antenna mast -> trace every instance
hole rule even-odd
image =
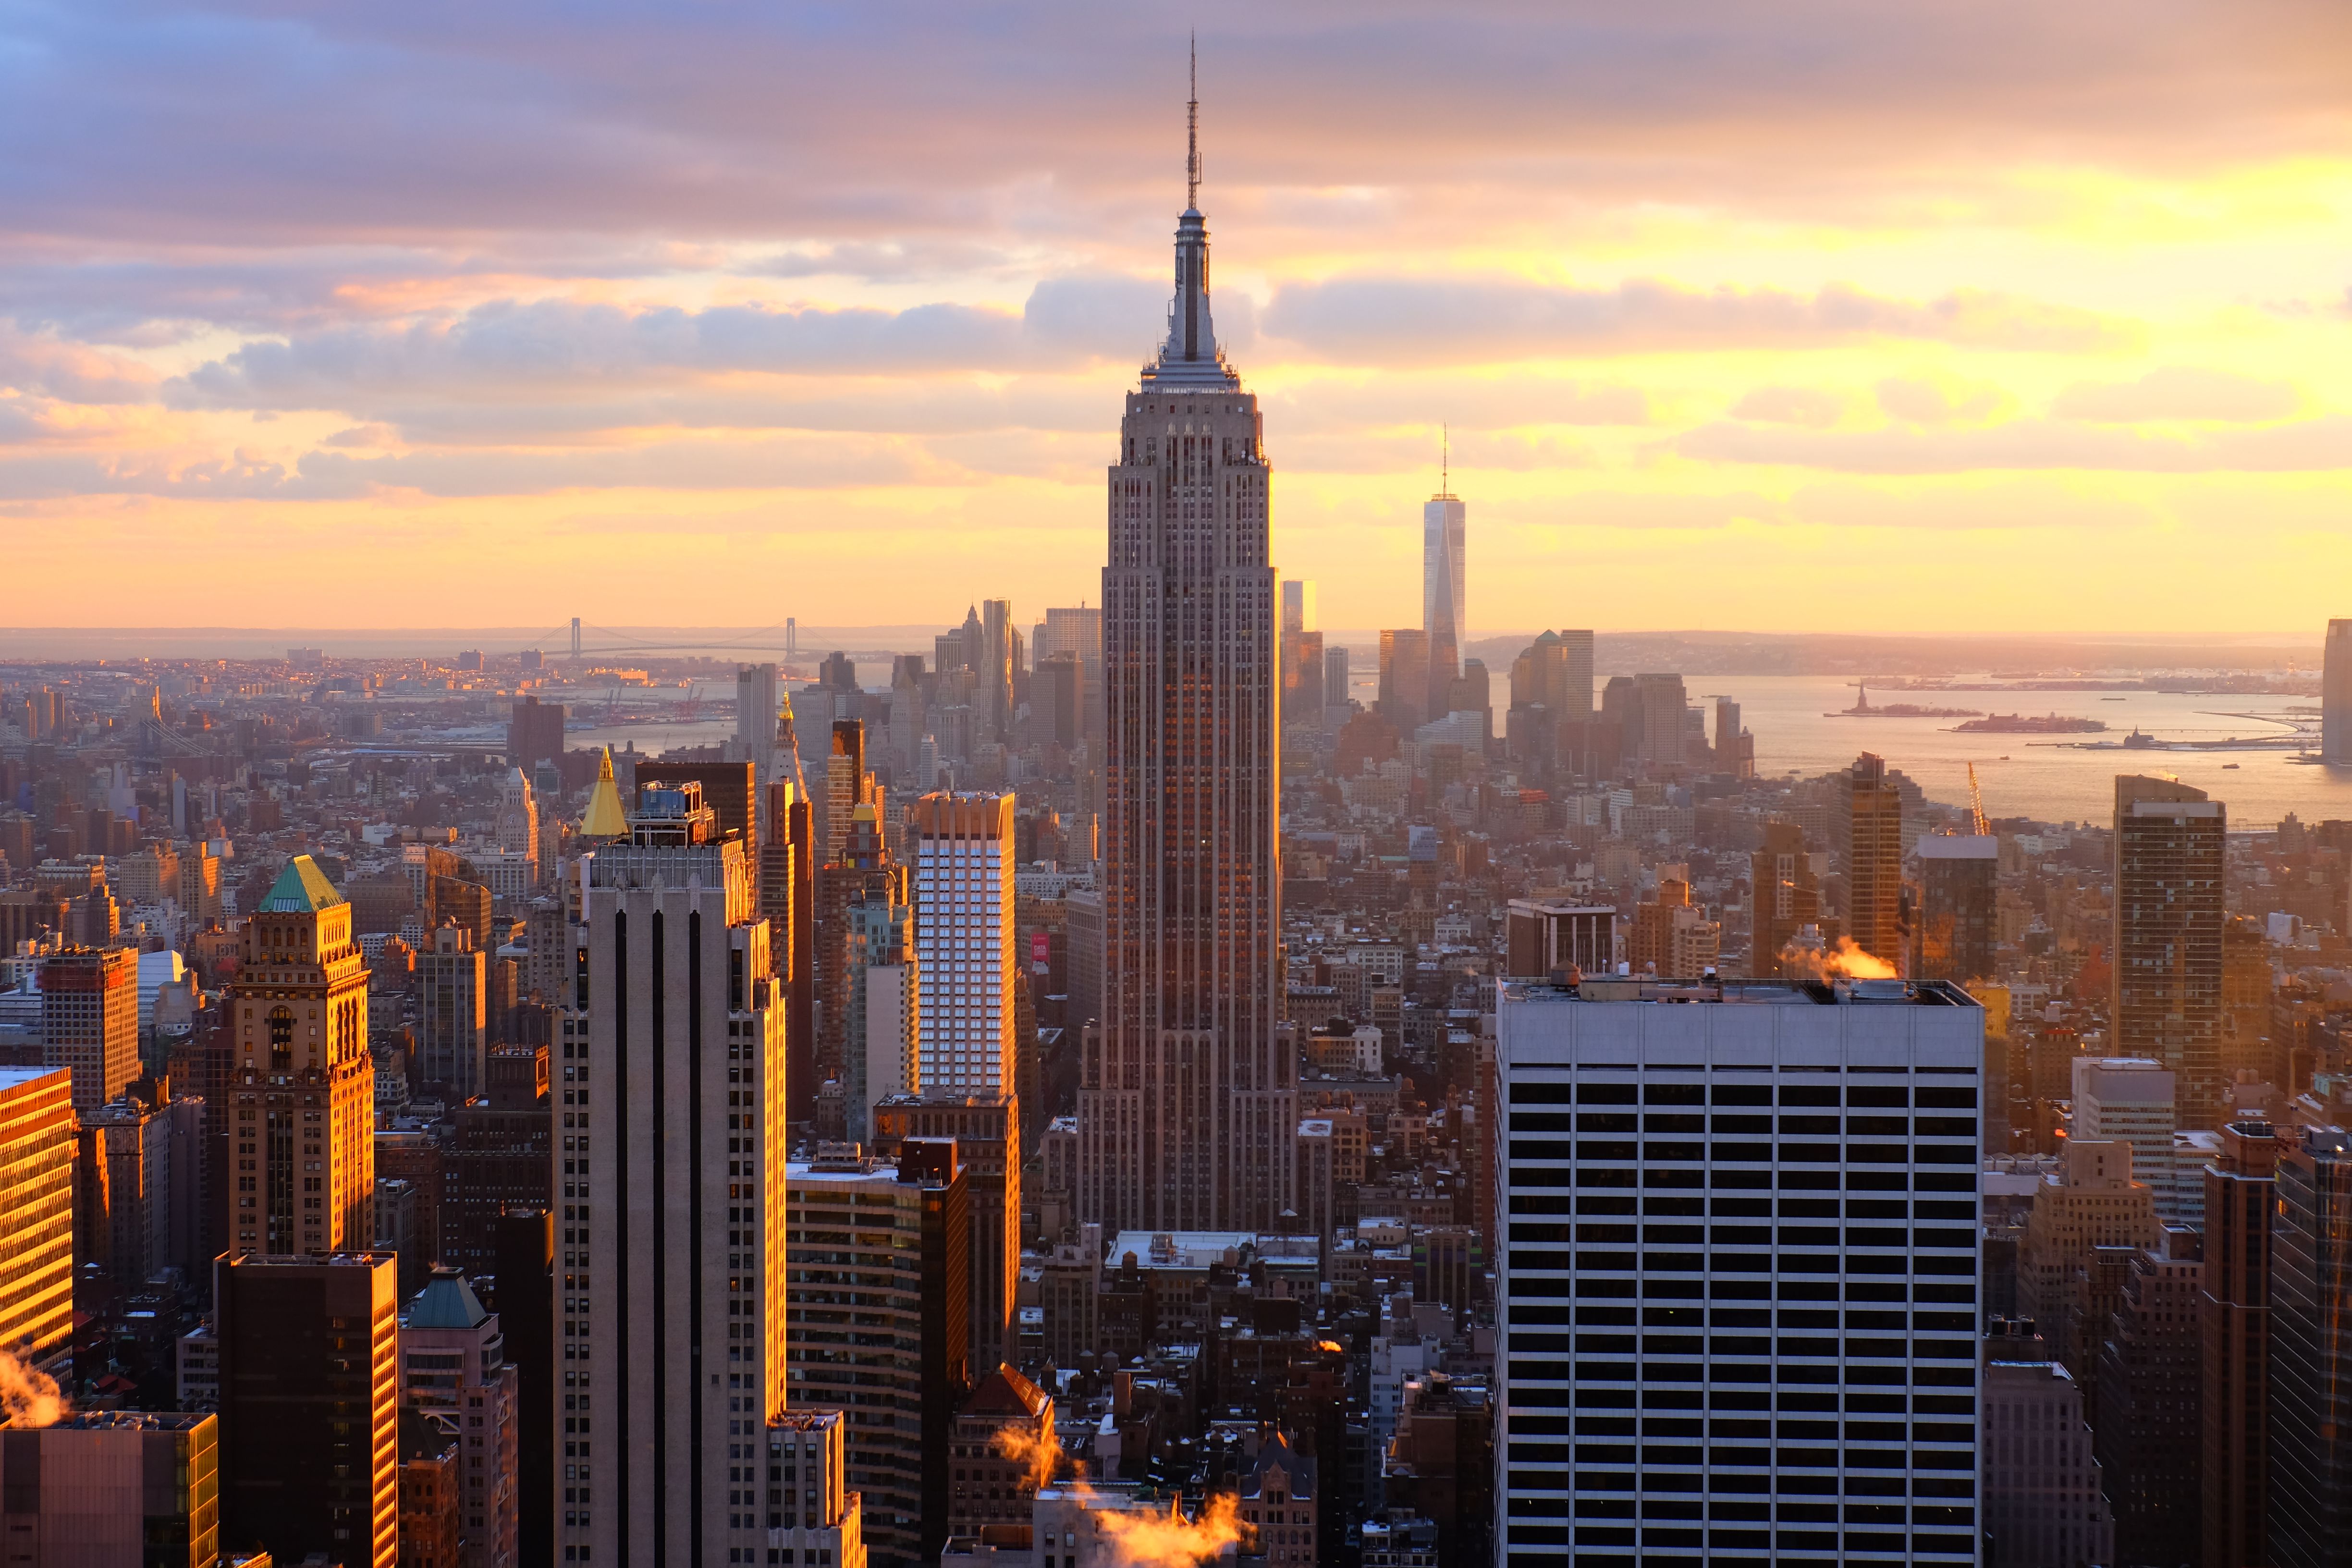
[[[1198,108],[1197,92],[1197,33],[1192,36],[1190,55],[1190,70],[1191,96],[1188,101],[1188,210],[1197,210],[1197,201],[1202,172],[1197,136]]]
[[[1450,426],[1442,424],[1441,430],[1442,447],[1441,467],[1441,498],[1450,498]]]

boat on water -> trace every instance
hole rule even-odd
[[[2235,763],[2229,763],[2221,765],[2223,771],[2242,769],[2242,764]]]

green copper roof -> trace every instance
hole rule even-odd
[[[402,1326],[412,1329],[472,1329],[482,1323],[488,1315],[461,1273],[437,1270],[410,1301]]]
[[[259,906],[259,912],[317,912],[346,902],[309,855],[300,855],[290,860]]]

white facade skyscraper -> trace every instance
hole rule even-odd
[[[1281,1019],[1284,983],[1279,916],[1278,584],[1270,552],[1269,479],[1257,403],[1218,349],[1212,322],[1208,234],[1198,204],[1197,135],[1175,245],[1175,284],[1166,339],[1126,400],[1118,452],[1108,472],[1108,563],[1103,574],[1106,738],[1101,847],[1104,896],[1102,1018],[1085,1037],[1079,1089],[1078,1215],[1109,1231],[1267,1227],[1296,1203],[1296,1056]]]
[[[1506,982],[1497,1003],[1496,1205],[1508,1240],[1497,1247],[1497,1562],[1859,1563],[1971,1564],[1978,1561],[1979,1235],[1977,1197],[1984,1013],[1948,983],[1700,983],[1601,979],[1572,986]]]
[[[999,1095],[1014,1089],[1016,957],[1014,796],[1008,795],[934,795],[915,801],[908,824],[915,839],[916,966],[920,975],[923,1037],[919,1069],[921,1091],[927,1095]]]
[[[585,1019],[565,1021],[560,1065],[561,1129],[555,1136],[561,1396],[559,1535],[565,1561],[613,1563],[760,1561],[783,1516],[729,1482],[761,1460],[766,1422],[784,1414],[784,1001],[771,975],[769,923],[756,916],[750,864],[692,784],[644,791],[627,838],[585,856]]]
[[[778,667],[773,662],[739,666],[732,761],[751,763],[756,766],[755,786],[762,788],[777,776],[776,740],[780,703]]]

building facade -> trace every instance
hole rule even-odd
[[[2177,1075],[2180,1123],[2186,1130],[2205,1131],[2217,1122],[2227,1090],[2221,1071],[2221,1014],[2226,812],[2223,805],[2177,781],[2125,774],[2116,780],[2110,1032],[2116,1054],[2158,1059]]]
[[[276,1560],[298,1563],[315,1552],[348,1568],[394,1568],[399,1555],[397,1492],[399,1383],[396,1260],[391,1254],[344,1250],[326,1258],[253,1253],[224,1256],[215,1265],[215,1301],[220,1357],[220,1460],[223,1539],[238,1547],[265,1546]]]
[[[1197,148],[1175,242],[1175,284],[1167,338],[1126,403],[1118,456],[1108,473],[1108,563],[1103,573],[1105,697],[1103,1016],[1081,1048],[1079,1215],[1113,1229],[1268,1224],[1295,1203],[1296,1062],[1282,1026],[1284,980],[1280,923],[1277,574],[1270,555],[1269,470],[1257,404],[1218,348],[1212,321],[1208,231],[1198,207]]]
[[[38,971],[44,1065],[68,1068],[72,1077],[74,1110],[85,1117],[120,1096],[139,1071],[137,953],[130,949],[108,947],[68,951],[46,958]]]
[[[1510,1565],[1585,1559],[1720,1564],[1804,1557],[1861,1562],[1973,1563],[1978,1552],[1977,1169],[1984,1015],[1965,994],[1943,984],[1863,983],[1832,991],[1773,983],[1676,985],[1626,980],[1564,987],[1507,984],[1497,1000],[1496,1211],[1508,1215],[1508,1241],[1497,1246],[1496,1551]]]
[[[556,1142],[562,1449],[561,1548],[567,1562],[718,1562],[766,1545],[761,1515],[730,1505],[726,1468],[757,1460],[766,1420],[784,1409],[782,1290],[783,1001],[772,975],[768,924],[756,917],[748,858],[692,781],[641,791],[628,841],[600,847],[587,870],[587,1034]]]
[[[214,1568],[220,1549],[218,1423],[211,1415],[93,1410],[68,1414],[47,1427],[11,1430],[0,1444],[0,1552],[10,1564],[139,1564],[142,1568]]]
[[[225,1007],[233,1033],[225,1131],[230,1144],[229,1251],[326,1256],[373,1246],[374,1067],[368,1037],[369,973],[352,932],[352,909],[307,855],[291,860],[244,928],[242,960]]]
[[[0,1346],[30,1362],[43,1363],[68,1347],[73,1312],[76,1130],[68,1070],[61,1068],[0,1067],[0,1233],[8,1238],[7,1255],[0,1263]]]

